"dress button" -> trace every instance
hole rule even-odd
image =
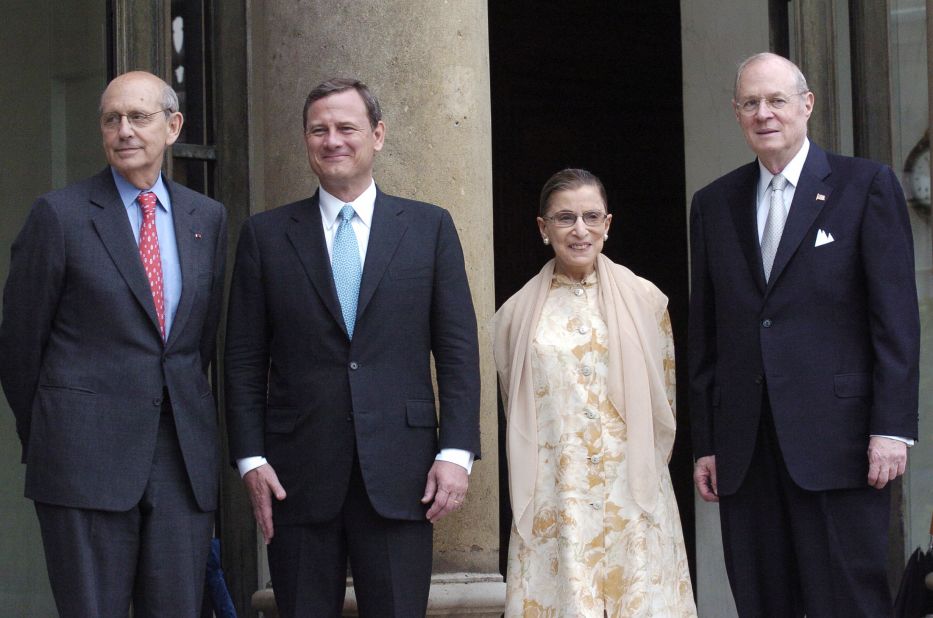
[[[588,408],[585,413],[585,416],[589,419],[593,420],[593,419],[597,418],[598,414],[593,410]]]
[[[601,456],[599,455],[595,455],[590,458],[592,463],[595,464],[599,464],[601,461]]]
[[[597,501],[590,504],[590,505],[594,510],[598,510],[602,508],[602,503]]]
[[[761,323],[762,327],[766,328],[770,328],[771,327],[773,323],[771,319],[764,319]]]
[[[349,368],[352,370],[356,370],[359,368],[359,364],[357,362],[353,361],[349,363]]]
[[[578,329],[579,334],[586,334],[589,330],[589,328],[587,326],[583,325],[584,326],[580,326]]]
[[[581,369],[581,371],[582,375],[586,376],[590,376],[592,373],[592,368],[586,365],[584,365]]]
[[[573,292],[575,296],[579,297],[583,295],[585,291],[581,288],[574,288]]]

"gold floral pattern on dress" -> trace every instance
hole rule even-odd
[[[608,400],[608,329],[599,312],[596,273],[579,284],[557,274],[554,278],[534,336],[532,362],[538,433],[538,476],[535,487],[532,539],[526,545],[513,527],[509,546],[506,617],[589,618],[696,617],[681,526],[666,461],[658,454],[660,500],[652,514],[639,509],[629,491],[625,465],[627,436],[624,410],[616,410]],[[668,398],[674,405],[674,353],[670,320],[666,312],[658,317],[663,343],[662,355]]]

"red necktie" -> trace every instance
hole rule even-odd
[[[139,239],[139,251],[149,282],[163,340],[165,336],[165,322],[163,284],[162,270],[158,238],[155,220],[155,210],[157,203],[157,198],[153,192],[141,192],[137,199],[143,210],[143,219]]]

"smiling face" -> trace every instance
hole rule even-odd
[[[382,149],[385,135],[385,124],[380,120],[375,127],[371,126],[364,101],[356,90],[350,89],[329,95],[313,102],[307,112],[305,138],[310,165],[325,190],[342,200],[349,202],[359,196],[371,183],[375,153]]]
[[[773,173],[781,172],[802,146],[807,133],[807,122],[813,109],[814,95],[810,92],[800,93],[795,72],[789,62],[777,56],[769,55],[746,66],[739,80],[733,105],[737,120],[742,128],[746,141],[765,167]],[[788,102],[782,109],[772,109],[763,101],[752,114],[743,113],[740,107],[741,103],[753,99],[771,99],[783,98]]]
[[[101,126],[103,146],[108,163],[129,182],[140,189],[148,189],[155,183],[161,170],[164,152],[177,140],[183,121],[180,112],[163,113],[165,83],[154,75],[143,72],[132,72],[117,77],[108,86],[101,98],[101,109],[102,117],[112,114],[123,114],[116,126]],[[142,126],[133,126],[125,115],[142,114],[147,115],[158,111]]]
[[[538,217],[537,221],[542,238],[548,238],[555,253],[555,271],[578,281],[582,280],[595,269],[596,258],[603,248],[604,237],[608,232],[611,223],[612,215],[607,215],[604,220],[592,227],[586,226],[581,215],[592,211],[607,213],[607,207],[598,188],[593,185],[585,184],[576,188],[554,192],[549,198],[547,211],[544,217]],[[571,213],[578,216],[571,227],[558,227],[553,217],[559,213]]]

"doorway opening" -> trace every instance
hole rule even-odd
[[[495,278],[497,308],[538,271],[553,253],[541,243],[535,221],[540,186],[555,172],[566,167],[586,168],[597,175],[606,187],[613,226],[603,253],[656,284],[668,296],[678,363],[678,434],[670,469],[681,515],[692,576],[695,582],[695,544],[691,448],[687,405],[686,336],[688,296],[688,239],[685,187],[681,59],[680,1],[633,0],[622,3],[592,2],[488,3],[491,71]],[[504,574],[511,517],[505,468],[504,421],[500,408],[500,568]]]

